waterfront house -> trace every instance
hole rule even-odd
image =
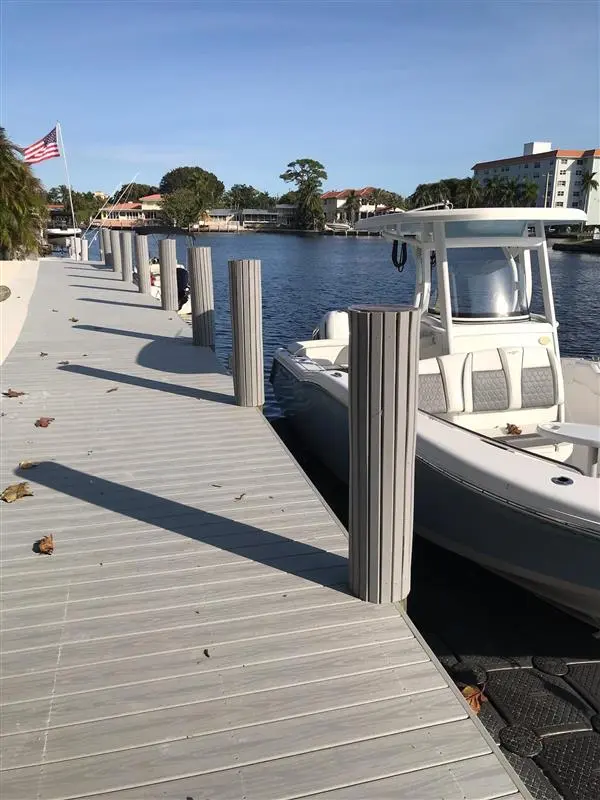
[[[360,198],[360,207],[355,219],[362,219],[380,212],[386,208],[383,204],[375,204],[371,202],[371,197],[376,190],[375,187],[368,186],[360,189],[354,189],[332,190],[325,193],[321,196],[323,203],[326,223],[345,222],[349,222],[356,221],[348,219],[350,215],[345,208],[348,197],[353,193]]]

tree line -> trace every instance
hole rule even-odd
[[[324,226],[323,185],[328,176],[323,163],[309,158],[300,158],[289,163],[279,177],[291,187],[287,192],[277,197],[247,184],[235,184],[226,190],[222,181],[213,173],[198,166],[181,166],[167,172],[157,185],[136,183],[124,185],[108,200],[108,205],[158,193],[162,195],[162,211],[164,222],[189,229],[207,209],[223,206],[237,212],[244,208],[269,209],[281,202],[296,205],[296,228],[316,231]],[[64,185],[45,190],[28,165],[23,162],[20,149],[11,142],[4,129],[0,127],[0,257],[4,259],[22,257],[39,251],[43,226],[48,217],[47,203],[62,204],[70,214],[68,188]],[[405,198],[394,192],[379,188],[373,189],[367,201],[376,207],[412,209],[437,203],[450,203],[456,208],[511,206],[534,206],[537,200],[538,186],[532,182],[494,176],[483,185],[475,178],[449,178],[433,183],[419,184],[411,195]],[[80,225],[85,225],[96,216],[106,201],[89,192],[72,191],[72,197],[76,220]],[[350,223],[358,217],[363,200],[355,191],[350,191],[340,211]],[[582,176],[582,197],[599,188],[596,173],[589,171]]]

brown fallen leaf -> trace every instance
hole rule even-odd
[[[19,462],[18,467],[21,469],[28,469],[33,468],[39,465],[40,462],[38,462],[30,460],[23,460]]]
[[[54,545],[53,536],[54,535],[50,534],[44,537],[34,544],[34,550],[41,554],[47,554],[51,555],[54,550]]]
[[[40,417],[39,419],[35,421],[34,426],[35,424],[35,427],[47,428],[50,424],[52,422],[56,419],[55,418],[49,417]]]
[[[68,365],[71,363],[67,360],[63,360],[58,362],[59,365]]]
[[[209,485],[211,485],[211,487],[218,488],[222,488],[222,484],[214,483],[213,483]]]
[[[26,496],[34,496],[27,482],[20,482],[22,483],[13,484],[6,487],[0,496],[0,497],[4,502],[11,503]]]
[[[53,309],[55,308],[51,309],[52,312],[57,313],[58,313],[58,309]]]
[[[78,322],[79,320],[78,318],[72,317],[68,320],[74,323]]]
[[[239,501],[243,499],[246,495],[245,491],[238,496],[234,497],[235,502],[236,501]]]
[[[462,689],[462,693],[471,708],[475,714],[479,714],[481,709],[482,702],[486,702],[487,700],[483,693],[483,689],[476,686],[467,685]]]
[[[206,658],[210,658],[210,655],[208,649],[204,649],[203,652],[203,653]]]
[[[49,354],[46,352],[40,352],[40,357],[45,357]]]
[[[105,392],[107,393],[111,393],[117,391],[119,387],[112,387]]]
[[[512,435],[521,435],[522,431],[518,426],[514,424],[508,423],[506,427],[507,434]]]
[[[22,391],[16,390],[10,388],[5,392],[3,392],[3,396],[9,397],[10,398],[14,398],[22,396],[24,396],[26,393]]]

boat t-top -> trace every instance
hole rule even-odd
[[[421,311],[415,511],[416,532],[518,583],[599,629],[600,625],[600,480],[598,476],[598,450],[600,446],[600,362],[576,358],[561,358],[549,260],[544,226],[585,222],[585,212],[576,209],[514,208],[441,209],[388,214],[359,221],[356,229],[379,231],[392,243],[394,264],[414,279],[413,305]],[[348,434],[349,328],[346,310],[327,312],[311,340],[292,342],[276,351],[272,373],[273,388],[281,407],[312,450],[340,478],[348,480]]]

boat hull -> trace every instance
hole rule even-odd
[[[597,567],[600,559],[600,539],[595,532],[578,530],[557,520],[527,510],[468,484],[423,458],[423,443],[417,435],[417,455],[415,473],[415,529],[422,536],[507,578],[595,627],[600,628],[600,574]],[[275,358],[271,378],[276,397],[282,410],[311,452],[341,480],[347,483],[349,472],[348,407],[320,386],[307,380],[301,380]],[[469,508],[468,515],[459,510]]]

